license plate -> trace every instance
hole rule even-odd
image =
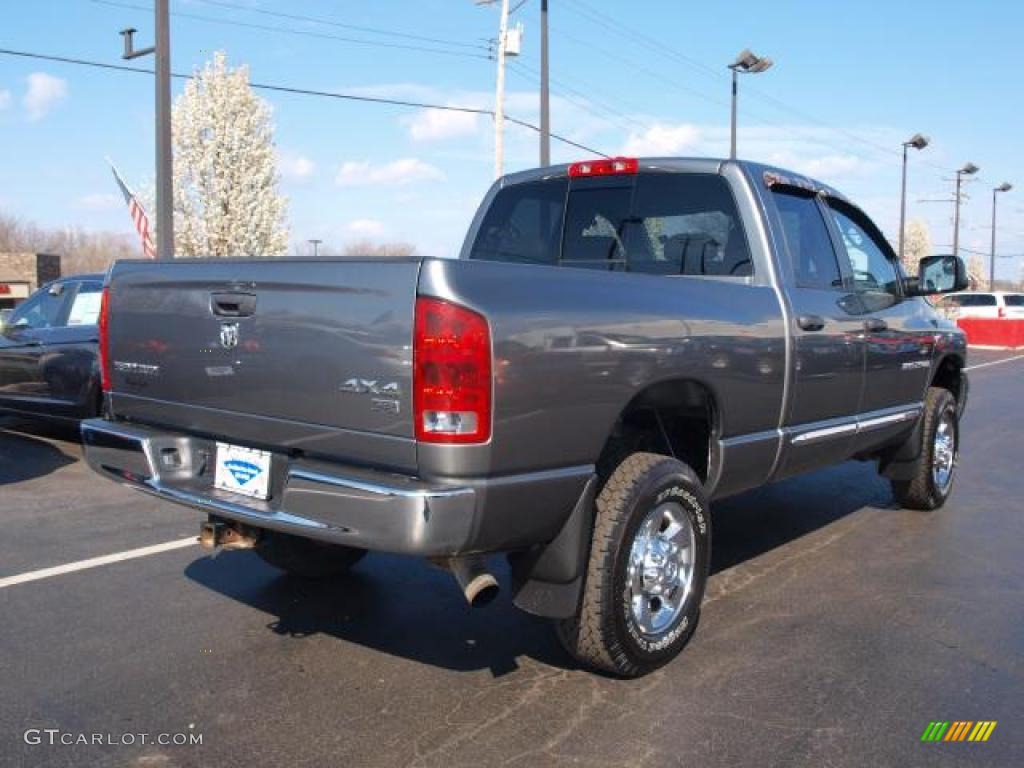
[[[216,456],[215,488],[264,500],[270,496],[268,491],[271,460],[271,453],[218,442]]]

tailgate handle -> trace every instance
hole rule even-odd
[[[257,298],[255,294],[236,292],[211,293],[210,306],[212,314],[227,317],[249,317],[255,312]]]

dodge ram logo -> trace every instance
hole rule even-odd
[[[239,324],[233,323],[223,323],[220,328],[220,340],[221,346],[225,349],[233,349],[238,345],[239,337]]]

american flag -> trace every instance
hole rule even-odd
[[[147,258],[156,259],[156,250],[150,235],[149,224],[147,215],[141,204],[122,179],[115,166],[111,162],[111,168],[115,179],[128,205],[130,217],[141,239],[143,251]]]

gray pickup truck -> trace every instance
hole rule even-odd
[[[488,555],[508,556],[511,594],[519,608],[555,619],[559,637],[576,660],[619,676],[639,676],[673,659],[695,630],[708,574],[713,500],[851,458],[875,461],[903,506],[927,510],[940,507],[950,495],[957,458],[959,421],[967,399],[965,337],[922,297],[964,287],[963,262],[947,255],[923,259],[918,276],[905,277],[886,239],[863,213],[834,189],[795,174],[743,161],[617,158],[512,174],[494,184],[473,221],[460,258],[120,261],[109,273],[101,315],[102,378],[110,416],[82,424],[87,457],[95,471],[124,484],[209,513],[199,538],[208,547],[252,548],[269,563],[302,577],[343,573],[370,550],[419,555],[451,570],[472,605],[492,598],[498,588]]]

